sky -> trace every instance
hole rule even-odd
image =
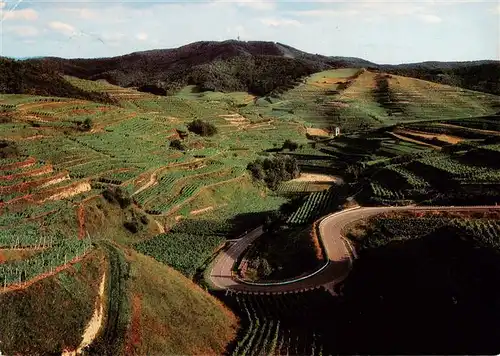
[[[326,55],[359,57],[381,64],[388,63],[393,64],[426,61],[445,61],[491,59],[500,59],[500,2],[496,0],[423,0],[411,1],[389,0],[355,0],[345,1],[327,0],[311,1],[249,0],[231,1],[227,0],[181,1],[157,0],[60,1],[30,0],[0,0],[0,55],[19,58],[38,56],[54,56],[70,58],[110,57],[143,50],[178,47],[195,41],[210,40],[220,41],[239,38],[243,41],[258,40],[284,43],[304,51]]]

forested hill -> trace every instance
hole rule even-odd
[[[40,62],[35,62],[19,61],[0,57],[0,93],[15,94],[23,94],[47,96],[70,97],[106,103],[113,103],[114,101],[110,96],[105,93],[94,93],[85,91],[72,85],[62,77],[60,73],[55,71],[49,66],[47,66]]]
[[[207,41],[197,42],[173,49],[163,49],[132,53],[117,57],[90,59],[66,59],[51,57],[37,58],[21,61],[0,59],[0,93],[26,93],[29,87],[32,94],[77,97],[86,97],[92,100],[105,101],[109,99],[102,97],[90,98],[88,93],[80,92],[64,81],[60,74],[68,75],[91,80],[104,79],[111,83],[124,87],[136,87],[140,90],[162,95],[173,93],[187,85],[197,85],[201,91],[244,91],[259,95],[264,95],[289,89],[295,85],[303,78],[313,73],[332,68],[369,68],[490,93],[500,94],[500,61],[454,62],[431,62],[397,65],[380,65],[355,57],[326,56],[304,52],[281,43],[257,41],[240,41],[231,40],[221,42]]]
[[[118,57],[95,59],[71,59],[49,58],[28,60],[32,63],[42,63],[64,74],[92,80],[105,79],[111,83],[126,87],[135,87],[158,94],[173,92],[188,84],[198,85],[201,90],[232,91],[246,91],[259,95],[267,94],[277,89],[285,89],[294,85],[301,78],[316,72],[332,68],[373,66],[373,63],[358,58],[330,57],[307,53],[280,43],[256,41],[245,42],[232,40],[221,42],[197,42],[174,49],[166,49],[138,52]]]

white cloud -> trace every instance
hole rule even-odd
[[[37,28],[30,26],[13,26],[11,27],[7,27],[6,30],[7,33],[12,33],[20,37],[33,37],[38,36],[39,32]]]
[[[257,10],[263,11],[272,10],[276,8],[276,4],[275,0],[240,0],[236,1],[224,0],[213,0],[213,3],[219,4],[223,3],[232,4],[230,5],[235,4],[241,7],[245,7]]]
[[[140,32],[135,35],[135,38],[141,41],[144,41],[148,39],[148,34],[143,32]]]
[[[87,8],[61,8],[63,9],[59,9],[59,11],[64,12],[66,12],[70,14],[76,14],[78,18],[88,20],[94,20],[98,18],[99,17],[98,12],[91,10]]]
[[[31,9],[27,9],[11,11],[3,11],[3,16],[2,21],[9,20],[22,20],[33,21],[37,19],[38,19],[38,14],[35,10]],[[1,6],[5,6],[5,3],[1,3],[4,4]]]
[[[267,26],[272,27],[295,26],[296,27],[303,25],[297,20],[280,18],[265,18],[260,20],[261,23]]]
[[[418,16],[420,20],[421,20],[428,23],[438,23],[442,22],[442,19],[438,16],[430,14],[424,14]]]
[[[60,33],[67,35],[71,35],[75,33],[76,31],[74,27],[68,24],[61,22],[57,21],[53,21],[48,24],[48,27],[53,30]]]
[[[355,9],[341,9],[337,10],[331,9],[316,9],[318,10],[313,10],[295,11],[291,12],[292,15],[300,17],[322,17],[343,16],[354,16],[359,14],[359,11]]]
[[[108,42],[118,42],[124,38],[125,36],[123,33],[119,32],[104,32],[98,37],[101,38],[103,41]]]

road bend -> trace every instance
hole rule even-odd
[[[343,229],[348,225],[356,221],[365,219],[379,214],[393,212],[413,212],[417,211],[426,212],[438,211],[443,212],[483,212],[491,210],[500,210],[500,206],[410,206],[400,207],[360,207],[348,209],[328,215],[322,219],[319,225],[319,234],[324,246],[327,258],[325,265],[316,271],[300,278],[284,281],[265,283],[252,283],[241,280],[233,273],[233,267],[240,257],[251,244],[263,234],[262,226],[253,230],[237,241],[226,250],[221,252],[214,262],[210,275],[210,281],[216,288],[238,292],[273,293],[294,292],[317,288],[323,286],[329,289],[341,282],[346,278],[351,269],[355,252],[351,244],[343,235]]]

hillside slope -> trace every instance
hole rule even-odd
[[[111,83],[124,87],[138,87],[142,90],[158,94],[172,93],[189,84],[199,86],[199,90],[230,91],[245,91],[260,95],[288,87],[303,77],[322,70],[335,68],[364,67],[386,71],[396,74],[411,76],[436,82],[495,94],[499,94],[500,61],[452,62],[429,62],[394,65],[380,65],[360,58],[311,54],[281,43],[258,41],[241,41],[229,40],[220,42],[210,41],[202,41],[171,49],[161,49],[138,52],[116,57],[89,59],[65,59],[52,57],[31,59],[27,63],[41,64],[64,74],[90,80],[105,79]]]
[[[188,84],[198,85],[203,90],[232,91],[249,91],[258,94],[264,94],[278,87],[288,85],[303,76],[334,66],[336,62],[324,56],[313,55],[271,42],[249,42],[225,41],[223,42],[198,42],[174,49],[154,50],[134,53],[119,57],[95,59],[76,59],[68,60],[56,58],[48,58],[31,60],[32,63],[42,63],[65,74],[86,79],[106,79],[111,83],[126,87],[131,86],[139,87],[146,91],[152,91],[158,94],[174,91]]]
[[[500,94],[500,61],[474,61],[472,62],[428,62],[398,65],[394,66],[382,66],[381,68],[386,71],[395,74],[422,79],[448,85],[460,87],[472,90],[481,91],[498,95]]]
[[[84,99],[98,102],[111,103],[115,102],[110,96],[104,93],[98,93],[88,92],[72,85],[65,80],[61,75],[42,63],[36,62],[18,61],[0,57],[0,94],[25,94],[45,96],[54,96]]]
[[[102,251],[94,251],[82,261],[53,276],[41,280],[23,289],[15,290],[9,289],[0,291],[0,351],[4,354],[12,355],[17,354],[60,354],[62,350],[75,350],[80,345],[85,328],[92,315],[100,283],[104,270],[103,255]]]
[[[202,355],[215,354],[223,354],[228,343],[235,338],[238,322],[234,314],[217,300],[192,282],[187,280],[182,274],[150,258],[131,250],[126,253],[126,257],[130,264],[130,278],[128,282],[128,292],[132,305],[131,323],[128,332],[125,351],[127,355],[194,354]]]
[[[23,289],[15,290],[11,287],[0,292],[1,311],[0,326],[0,351],[7,354],[60,354],[63,350],[72,351],[90,343],[88,347],[90,354],[108,355],[183,354],[222,354],[229,342],[234,339],[238,325],[236,317],[218,301],[176,271],[150,258],[132,251],[127,251],[124,259],[121,251],[109,244],[103,244],[104,249],[99,248],[77,263],[56,274],[40,280]],[[98,317],[94,310],[98,310],[98,290],[102,281],[106,281],[103,298],[105,312]]]

